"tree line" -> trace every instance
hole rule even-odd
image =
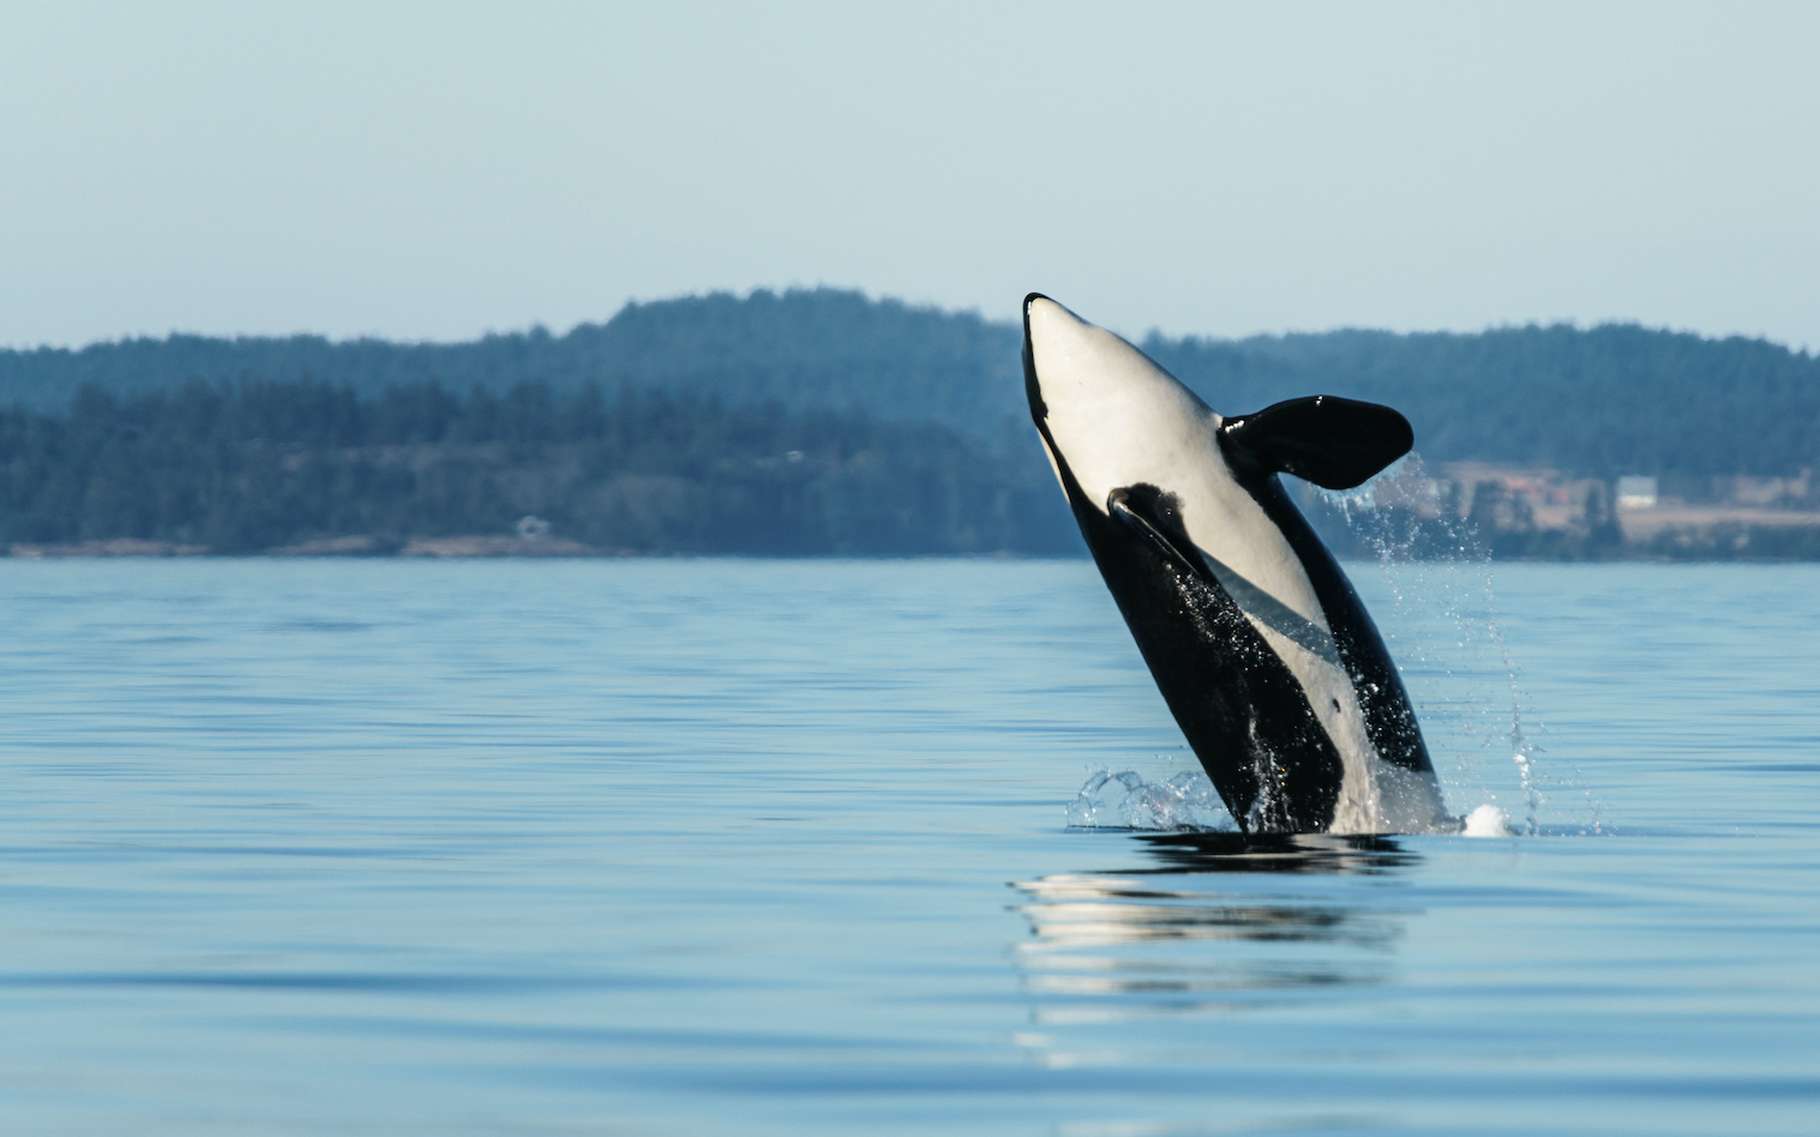
[[[293,380],[187,384],[123,396],[86,384],[63,413],[17,407],[0,412],[0,549],[137,539],[228,554],[253,554],[354,537],[367,552],[397,551],[412,539],[512,535],[523,521],[580,551],[637,554],[851,555],[1076,555],[1084,551],[1067,508],[1029,428],[999,445],[936,424],[887,422],[855,411],[793,411],[775,404],[739,408],[704,396],[521,384],[504,391],[411,381],[363,393],[346,384]],[[1496,482],[1486,482],[1435,516],[1392,507],[1346,515],[1333,498],[1292,482],[1313,525],[1341,556],[1596,558],[1621,556],[1820,558],[1820,530],[1729,530],[1664,536],[1648,547],[1625,546],[1606,483],[1589,492],[1577,525],[1542,531]]]
[[[66,414],[19,408],[0,413],[0,544],[64,544],[132,537],[244,554],[348,535],[372,535],[380,552],[417,537],[510,533],[520,519],[534,515],[558,536],[604,552],[786,555],[1037,554],[1074,551],[1079,541],[1033,441],[1013,454],[936,425],[880,422],[857,413],[738,408],[701,396],[521,384],[502,392],[421,382],[388,386],[365,398],[349,385],[297,380],[185,385],[121,397],[93,384],[79,390]]]
[[[187,335],[62,348],[0,351],[0,401],[58,412],[87,384],[119,397],[177,388],[195,379],[218,386],[248,381],[331,381],[365,395],[434,383],[452,395],[484,389],[499,398],[520,385],[567,393],[596,387],[606,399],[647,391],[757,412],[771,407],[793,414],[851,414],[879,424],[933,424],[997,450],[1026,432],[1017,324],[866,297],[854,291],[816,290],[711,295],[627,306],[604,323],[585,323],[559,336],[539,328],[450,345],[317,337],[218,338]],[[1585,328],[1558,325],[1501,328],[1473,334],[1345,331],[1236,339],[1145,336],[1138,342],[1222,412],[1242,414],[1283,398],[1325,392],[1386,402],[1404,412],[1415,426],[1418,446],[1431,461],[1470,459],[1555,467],[1572,476],[1655,475],[1666,483],[1734,474],[1790,475],[1820,460],[1820,358],[1758,339],[1716,339],[1620,324]]]

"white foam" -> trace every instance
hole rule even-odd
[[[1510,837],[1515,835],[1505,811],[1489,802],[1475,808],[1464,819],[1461,835],[1476,838],[1495,838]]]

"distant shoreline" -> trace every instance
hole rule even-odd
[[[260,551],[224,551],[173,542],[126,538],[51,545],[16,544],[0,547],[0,561],[139,560],[406,560],[429,561],[531,560],[761,560],[874,561],[941,560],[1048,561],[1086,559],[1085,549],[1078,554],[1014,552],[960,553],[941,551],[890,554],[841,552],[783,554],[736,551],[666,551],[601,549],[558,539],[530,541],[507,537],[473,535],[387,541],[369,537],[337,538]],[[1538,564],[1820,564],[1820,557],[1753,555],[1746,548],[1726,554],[1709,549],[1689,550],[1686,555],[1664,555],[1659,549],[1628,551],[1619,549],[1598,557],[1573,556],[1399,557],[1399,563]],[[1348,551],[1338,554],[1343,562],[1359,564],[1381,559]]]
[[[448,347],[180,337],[50,353],[1,353],[0,444],[0,554],[20,558],[201,555],[477,557],[1070,555],[1081,539],[1029,426],[1017,328],[830,291],[632,305],[605,325]],[[1146,338],[1144,349],[1219,406],[1238,410],[1321,391],[1395,405],[1410,420],[1424,449],[1359,491],[1333,499],[1290,485],[1310,523],[1338,556],[1501,560],[1820,561],[1820,360],[1761,344],[1614,327],[1505,329],[1472,336],[1399,336],[1361,331],[1234,341]]]

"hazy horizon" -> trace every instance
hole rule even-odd
[[[975,307],[951,306],[882,294],[851,284],[759,285],[746,289],[708,289],[661,297],[631,297],[616,310],[558,327],[541,320],[513,327],[488,327],[467,335],[444,337],[391,336],[378,333],[331,334],[304,328],[272,332],[208,332],[182,328],[107,337],[71,344],[0,344],[0,351],[78,350],[140,340],[161,341],[173,338],[192,337],[227,340],[256,339],[321,338],[333,343],[380,342],[402,345],[459,346],[492,337],[529,334],[539,330],[559,339],[584,326],[604,326],[628,304],[640,305],[685,302],[715,295],[731,295],[742,302],[763,291],[781,296],[789,292],[822,290],[860,294],[870,303],[900,303],[913,309],[933,310],[946,315],[973,316],[1011,329],[1017,326],[1016,311],[994,314]],[[1758,340],[1803,356],[1814,354],[1811,347],[1743,333],[1714,333],[1692,328],[1658,326],[1625,319],[1585,320],[1511,321],[1464,328],[1390,328],[1351,324],[1314,328],[1266,329],[1234,335],[1118,326],[1111,329],[1137,343],[1154,331],[1173,339],[1199,339],[1225,342],[1352,332],[1386,333],[1400,336],[1445,335],[1467,336],[1532,327],[1570,327],[1582,331],[1609,326],[1639,327],[1645,331],[1694,336],[1708,340],[1739,338]]]
[[[1228,337],[1341,328],[1468,332],[1509,325],[1619,322],[1812,348],[1820,338],[1820,160],[1806,142],[1820,105],[1807,54],[1820,37],[1820,8],[1790,4],[1439,5],[1148,6],[1113,18],[1084,3],[858,9],[836,4],[694,4],[635,11],[550,3],[508,13],[475,6],[329,4],[277,15],[220,2],[171,5],[70,4],[14,12],[0,58],[11,173],[0,185],[0,346],[71,346],[138,336],[311,334],[439,342],[607,319],[629,300],[825,285],[1011,321],[1023,292],[1038,288],[1121,332]]]

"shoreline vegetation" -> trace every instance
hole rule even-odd
[[[15,545],[0,551],[0,561],[163,560],[204,559],[223,560],[489,560],[512,559],[577,560],[877,560],[881,561],[986,559],[1044,561],[1087,557],[1085,547],[1075,553],[1009,553],[789,554],[634,552],[594,549],[571,542],[537,545],[494,536],[479,535],[408,541],[400,548],[367,537],[324,542],[325,548],[288,547],[247,553],[222,553],[196,546],[132,539],[85,542],[72,545]],[[1546,555],[1488,558],[1497,563],[1641,564],[1799,564],[1820,562],[1820,554],[1744,555],[1725,550],[1713,552],[1689,549],[1660,555],[1630,554],[1596,558]],[[1445,557],[1416,555],[1410,559],[1473,563],[1486,555],[1468,550]],[[1348,564],[1380,560],[1380,554],[1355,551],[1339,554],[1339,559]],[[365,546],[356,552],[350,545]]]
[[[0,351],[0,556],[554,557],[685,556],[1080,556],[1083,549],[1023,410],[1015,327],[845,292],[821,290],[630,305],[611,321],[555,336],[541,330],[451,345],[177,336],[64,350]],[[1820,560],[1820,359],[1768,344],[1610,326],[1499,329],[1472,336],[1349,332],[1229,341],[1148,337],[1141,344],[1218,407],[1239,412],[1317,390],[1382,401],[1403,410],[1415,425],[1422,459],[1408,459],[1359,494],[1336,496],[1297,486],[1305,513],[1339,556],[1558,560]]]

